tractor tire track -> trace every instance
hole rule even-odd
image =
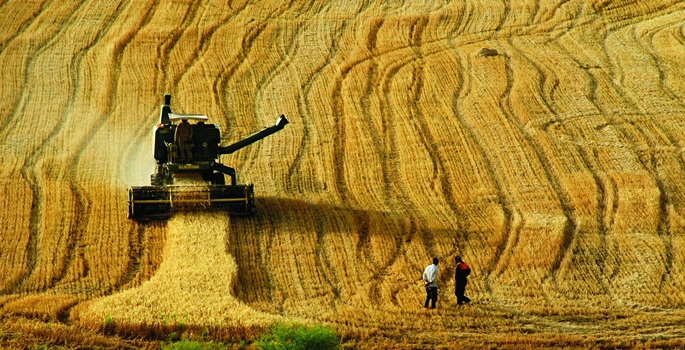
[[[600,224],[600,232],[603,242],[606,242],[606,235],[613,230],[613,226],[618,209],[619,199],[618,187],[614,180],[608,177],[605,171],[601,169],[600,163],[596,163],[591,159],[600,159],[595,149],[592,154],[586,156],[587,152],[583,151],[583,157],[586,163],[591,170],[599,189],[600,203],[599,211],[606,213],[598,221]],[[584,69],[588,78],[590,91],[589,100],[597,107],[597,90],[598,88],[597,79],[589,69]],[[601,41],[602,52],[607,53],[609,51],[606,45],[606,40],[609,36],[610,29],[604,29],[599,31],[599,36],[606,38]],[[611,283],[617,275],[619,269],[617,268],[607,276],[608,283],[604,288],[608,288]],[[604,271],[608,255],[607,251],[599,261],[600,271]],[[580,68],[585,66],[573,56],[570,52],[564,51]],[[613,69],[621,69],[621,66],[612,65],[608,65],[609,76],[614,76]],[[617,242],[614,241],[613,250],[617,251]],[[660,193],[663,193],[663,187],[659,183]],[[641,160],[642,166],[646,169],[644,160]],[[633,22],[623,23],[624,27]],[[624,100],[624,104],[628,101]]]
[[[494,30],[496,32],[500,32],[505,24],[511,13],[511,5],[510,1],[503,1],[503,7],[504,5],[503,13],[497,26]]]
[[[360,60],[356,60],[344,66],[338,79],[334,81],[333,98],[333,105],[335,128],[337,136],[334,145],[334,153],[336,160],[335,174],[338,192],[342,201],[347,201],[348,191],[345,176],[345,153],[346,127],[344,117],[344,109],[342,95],[343,83],[348,78],[348,74],[362,62],[377,56],[376,45],[378,33],[384,21],[375,21],[368,33],[366,39],[366,45],[371,55]],[[387,111],[390,107],[389,86],[389,81],[404,64],[390,68],[386,76],[377,80],[385,82],[382,86],[381,111],[382,125],[381,123],[382,132],[376,129],[371,129],[371,137],[378,148],[376,152],[380,155],[382,160],[380,165],[383,179],[388,179],[391,167],[388,163],[388,159],[396,159],[396,155],[388,154],[380,141],[385,139],[387,143],[394,144],[394,134],[392,130],[393,126],[388,126],[388,118]],[[379,281],[383,268],[376,268],[369,279],[372,283],[369,297],[373,300],[380,298],[379,284],[383,281]],[[394,181],[387,181],[385,190],[386,198],[391,198],[395,192],[389,187]],[[362,106],[362,111],[370,111],[368,98],[362,97],[362,103],[368,103]],[[366,87],[365,96],[373,93],[371,85]],[[375,125],[370,120],[370,113],[364,117],[368,120],[368,125]],[[374,255],[368,253],[357,252],[367,257]],[[393,202],[387,204],[390,209],[394,207]],[[398,247],[399,251],[403,242],[400,241]],[[365,249],[369,249],[367,242]],[[340,99],[336,99],[339,95]]]
[[[461,215],[454,196],[452,190],[445,166],[446,161],[442,156],[438,148],[438,144],[432,134],[427,115],[423,111],[420,103],[424,88],[425,75],[424,71],[426,57],[422,49],[422,43],[425,29],[428,23],[428,18],[422,17],[416,20],[411,29],[412,35],[412,48],[414,55],[418,58],[415,63],[412,75],[414,77],[412,87],[413,97],[410,106],[410,120],[418,134],[421,143],[430,156],[434,177],[430,180],[431,184],[439,184],[447,205],[454,216],[455,217],[447,219],[453,221],[456,227],[451,227],[454,231],[458,232],[462,230],[460,219]],[[463,244],[457,243],[457,249],[463,248]],[[415,203],[415,207],[421,207],[421,203]],[[436,252],[431,252],[431,256],[436,256]],[[426,250],[430,252],[430,247],[427,245]]]
[[[300,187],[298,183],[299,173],[295,170],[300,168],[305,156],[311,152],[310,133],[315,130],[311,120],[312,114],[311,103],[308,103],[308,96],[311,96],[315,81],[323,77],[326,69],[331,66],[333,57],[340,53],[340,42],[350,23],[357,21],[358,17],[368,8],[369,3],[365,3],[358,8],[351,17],[344,19],[335,29],[331,35],[331,43],[328,51],[322,63],[303,81],[301,86],[302,92],[299,96],[297,107],[303,123],[302,135],[297,153],[287,172],[288,180],[287,187],[290,192]],[[336,309],[334,300],[340,300],[341,296],[340,286],[342,278],[334,267],[334,263],[328,253],[325,240],[327,233],[325,229],[326,225],[323,220],[326,216],[323,212],[316,213],[314,222],[317,236],[316,245],[317,267],[335,298],[331,302],[331,309]]]
[[[340,54],[341,47],[339,43],[342,39],[344,34],[349,27],[358,20],[362,13],[368,10],[370,3],[364,3],[355,11],[353,16],[344,20],[336,30],[331,43],[330,48],[323,63],[310,75],[304,83],[304,92],[298,100],[298,109],[302,108],[306,112],[305,116],[311,116],[311,110],[306,102],[307,96],[311,96],[314,81],[324,74],[325,68],[331,66],[333,58]],[[317,265],[321,273],[325,278],[331,289],[334,296],[339,299],[341,294],[340,289],[342,278],[334,267],[334,263],[326,253],[325,242],[326,233],[324,229],[324,224],[316,220],[317,226],[317,241],[316,245],[317,253]],[[307,122],[311,119],[306,117],[301,119],[305,121],[303,138],[295,160],[289,170],[289,176],[291,181],[293,181],[294,171],[300,161],[309,147],[308,137],[311,124]],[[340,95],[340,90],[333,90],[333,95],[337,94]],[[340,89],[344,76],[340,81],[340,85],[333,85]],[[360,228],[361,232],[363,232],[364,228]],[[333,106],[336,103],[334,99]],[[334,106],[333,111],[336,110]]]
[[[618,206],[618,202],[616,199],[618,195],[618,189],[616,184],[597,161],[598,157],[596,150],[589,149],[581,144],[574,145],[575,150],[580,157],[584,166],[591,175],[597,191],[597,211],[595,217],[599,235],[601,240],[599,254],[595,258],[602,273],[608,255],[606,247],[607,235],[612,229],[614,219]],[[554,75],[559,68],[555,66],[547,66],[543,69],[543,63],[527,55],[524,55],[529,62],[538,69],[544,79],[540,81],[541,98],[545,108],[553,118],[555,124],[560,127],[563,133],[568,134],[573,132],[563,124],[563,119],[559,117],[559,108],[555,104],[554,92],[558,83],[559,79],[555,77],[548,78],[549,75]],[[554,79],[553,88],[546,88],[548,79]],[[597,84],[590,84],[589,88],[593,94],[593,85],[595,89]],[[608,286],[603,284],[602,290],[608,290]],[[547,133],[551,135],[553,133],[544,128]],[[581,62],[575,62],[580,66]],[[567,53],[570,58],[571,53]],[[547,74],[542,74],[543,70]]]
[[[91,136],[84,141],[82,146],[78,147],[79,151],[74,157],[73,164],[80,164],[84,155],[84,151],[93,143],[103,127],[107,125],[113,117],[119,95],[119,87],[121,83],[122,71],[122,65],[129,46],[138,38],[138,33],[149,24],[160,2],[155,1],[153,6],[150,6],[132,30],[117,38],[112,51],[114,57],[112,67],[111,86],[113,86],[107,101],[106,114],[102,123],[98,124],[87,134]],[[128,232],[129,258],[126,273],[121,276],[117,282],[110,286],[108,292],[119,290],[123,287],[130,286],[135,279],[144,280],[147,276],[140,276],[141,271],[140,262],[145,254],[143,242],[158,225],[132,225]],[[123,173],[139,142],[130,142],[116,161],[118,171],[117,178],[122,179],[126,178]],[[149,133],[149,127],[146,123],[145,128],[139,128],[137,133],[133,135],[133,140],[142,140],[145,134]],[[85,222],[80,225],[79,230],[82,234],[88,230]],[[117,13],[117,18],[122,18],[124,9],[120,8]],[[75,170],[72,176],[76,184],[78,175]],[[92,205],[89,201],[87,209],[88,213]]]
[[[346,19],[336,28],[331,36],[332,38],[329,50],[324,60],[302,83],[302,92],[298,101],[298,109],[303,123],[303,132],[297,154],[288,170],[288,182],[287,186],[292,190],[294,190],[293,184],[297,184],[296,178],[300,176],[295,170],[300,168],[304,157],[307,153],[311,151],[310,142],[310,134],[314,128],[312,127],[313,123],[309,119],[313,117],[308,96],[311,96],[315,81],[325,73],[327,67],[331,67],[333,57],[339,54],[340,49],[339,43],[350,24],[350,22],[354,22],[369,6],[368,2],[356,11],[352,17]]]
[[[597,213],[595,217],[601,241],[599,245],[600,253],[596,258],[600,267],[604,264],[607,254],[605,246],[609,222],[605,218],[611,218],[613,214],[608,214],[609,208],[613,206],[611,198],[616,198],[616,184],[602,171],[594,160],[596,156],[581,145],[574,145],[575,152],[579,155],[585,168],[591,175],[597,190]],[[539,95],[544,108],[553,118],[553,122],[560,127],[563,133],[570,134],[559,115],[558,108],[554,106],[555,100],[554,96],[559,84],[559,78],[555,75],[559,68],[555,66],[544,67],[543,63],[512,44],[518,53],[518,54],[533,66],[540,76],[538,87]],[[571,245],[568,239],[576,240],[579,234],[577,224],[572,226],[567,223],[565,230],[566,237],[564,242],[570,245],[560,247],[560,252],[555,261],[550,276],[556,282],[556,273],[565,257],[572,253],[568,251]],[[564,192],[561,196],[565,215],[578,223],[578,216],[569,191],[563,188],[563,181],[557,176],[559,190]],[[550,164],[546,164],[545,169],[556,169]],[[603,285],[602,290],[607,291],[609,286]],[[614,193],[612,197],[607,196],[608,191]],[[554,45],[552,40],[544,46]],[[551,132],[543,128],[550,136]],[[572,56],[567,51],[567,57]],[[607,189],[607,183],[611,187]],[[573,227],[573,232],[569,231]]]
[[[32,2],[28,3],[35,6],[32,10],[28,10],[20,11],[26,16],[25,19],[17,19],[14,23],[20,23],[12,33],[6,32],[2,34],[5,38],[4,40],[0,40],[0,57],[4,54],[9,46],[16,40],[24,35],[29,27],[33,24],[43,11],[47,3],[52,2],[52,0],[45,0],[39,3]],[[4,11],[12,11],[10,10],[2,10],[8,5],[9,1],[4,1],[0,7],[0,13],[4,13]]]
[[[42,290],[50,286],[47,285],[28,286],[35,271],[39,257],[39,243],[43,234],[42,225],[44,219],[44,214],[43,201],[46,196],[43,189],[42,181],[38,175],[37,166],[48,150],[48,147],[64,128],[65,118],[63,113],[50,131],[33,150],[29,152],[20,170],[23,178],[29,186],[33,195],[32,199],[31,216],[29,226],[29,238],[27,250],[27,267],[23,279],[15,285],[13,292],[33,290]],[[49,48],[58,46],[59,39],[67,36],[64,32],[69,26],[65,25],[58,30],[36,54],[31,62],[37,61]],[[67,23],[73,23],[76,15],[85,4],[80,4],[72,9],[64,21]],[[72,98],[74,85],[68,91],[68,99]],[[28,79],[28,73],[31,69],[26,68],[26,79]],[[73,75],[70,78],[73,85],[75,82]],[[23,94],[22,100],[30,97]]]
[[[232,129],[230,126],[238,116],[232,110],[228,103],[227,93],[232,91],[231,87],[238,79],[236,75],[242,67],[249,63],[249,58],[255,48],[258,39],[264,35],[269,35],[267,28],[271,25],[270,21],[283,15],[287,8],[287,4],[283,4],[275,11],[271,12],[267,18],[262,18],[258,20],[253,18],[246,27],[241,42],[240,50],[237,50],[235,58],[227,62],[226,67],[219,75],[214,82],[213,91],[216,101],[222,111],[226,111],[225,117],[217,124],[229,124],[228,130]],[[268,260],[263,260],[264,268],[268,273],[266,282],[270,284],[277,280],[273,274]],[[247,8],[247,3],[232,17],[237,20],[240,16]],[[273,245],[273,236],[269,236],[266,240],[267,249]],[[239,271],[245,270],[240,261],[237,261]],[[265,296],[273,302],[273,298],[270,292]],[[232,251],[234,256],[238,256],[236,252]],[[263,82],[266,78],[262,76],[261,81]],[[228,249],[239,249],[232,246]],[[239,274],[239,280],[243,274]],[[242,300],[245,297],[238,297]],[[226,25],[230,24],[227,20]],[[279,308],[282,310],[282,304]],[[278,226],[274,224],[272,227]],[[231,228],[230,232],[234,232]]]
[[[106,113],[102,116],[102,121],[93,125],[87,133],[88,137],[81,142],[77,152],[74,156],[72,162],[75,166],[71,175],[74,184],[82,194],[87,190],[78,185],[79,167],[84,158],[86,150],[98,139],[98,135],[111,124],[116,112],[123,72],[122,66],[130,45],[136,41],[143,30],[150,23],[159,5],[159,0],[154,0],[142,16],[138,16],[139,20],[135,20],[135,27],[119,36],[113,34],[114,44],[111,51],[113,57],[112,70],[110,78],[110,91],[106,96],[105,109]],[[105,295],[121,289],[124,286],[128,285],[137,277],[140,270],[139,263],[144,253],[143,248],[143,240],[150,235],[151,231],[155,229],[155,225],[130,225],[127,231],[129,253],[126,269],[113,281],[108,281],[102,290],[97,292]],[[124,172],[127,167],[135,146],[139,142],[131,142],[119,155],[114,163],[118,165],[115,170],[118,179],[125,179]],[[80,220],[77,229],[80,235],[79,240],[83,240],[88,228],[88,219]],[[133,136],[133,140],[141,140],[144,129],[145,134],[149,133],[149,125],[145,124],[144,128],[140,127]],[[123,13],[130,6],[134,6],[134,2],[129,2],[126,7],[120,5],[117,10],[115,18],[128,17]],[[88,216],[92,215],[94,205],[90,197],[85,204],[83,209]],[[85,264],[89,263],[84,259]]]
[[[666,237],[671,235],[663,230],[668,230],[666,223],[670,221],[668,208],[668,199],[666,195],[667,188],[658,170],[654,166],[653,159],[653,155],[646,156],[637,146],[633,146],[632,151],[636,156],[643,170],[650,174],[654,181],[659,192],[659,223],[657,228],[660,238],[664,241],[666,252],[666,270],[670,271],[672,263],[672,246]],[[623,99],[623,105],[627,105],[631,106],[633,110],[639,110],[640,108],[636,101],[632,101],[621,88],[624,84],[626,73],[622,70],[619,62],[613,63],[608,57],[610,51],[606,42],[613,36],[610,32],[616,33],[629,27],[634,25],[637,21],[633,18],[622,23],[606,33],[601,43],[603,51],[607,57],[603,60],[613,67],[620,73],[611,73],[609,81],[620,81],[619,85],[614,84],[609,87],[611,90]],[[614,115],[619,119],[624,121],[623,125],[616,128],[624,140],[631,140],[631,145],[638,145],[647,143],[648,150],[656,146],[648,143],[649,138],[645,132],[618,114],[614,114],[604,106],[597,100],[593,98],[592,102],[603,115]],[[612,282],[620,269],[619,265],[611,277]],[[593,72],[587,72],[595,79]],[[662,274],[662,282],[664,279],[667,274]]]
[[[567,219],[563,233],[564,237],[559,251],[552,264],[549,277],[556,283],[556,274],[567,255],[572,254],[569,250],[578,235],[578,216],[569,191],[563,187],[563,182],[559,175],[552,173],[554,168],[548,160],[553,158],[544,157],[544,148],[536,142],[534,137],[526,127],[519,126],[522,133],[528,135],[529,143],[536,145],[538,157],[543,165],[545,172],[560,200],[562,210]],[[558,113],[552,108],[551,101],[554,101],[554,96],[559,84],[559,79],[555,77],[550,79],[540,65],[514,44],[512,38],[509,38],[509,43],[516,52],[533,66],[541,78],[538,85],[538,90],[544,107],[551,115],[556,117]],[[603,240],[606,232],[604,222],[600,219],[605,216],[606,210],[604,181],[600,180],[600,176],[590,164],[588,154],[580,146],[576,146],[576,152],[580,155],[586,169],[590,171],[599,192],[597,217],[599,230]],[[585,6],[581,5],[571,20],[569,28],[564,32],[569,33],[577,28]],[[561,35],[547,39],[545,47],[559,38]],[[553,15],[565,2],[555,7]],[[592,23],[594,18],[582,25],[584,26]],[[606,250],[601,256],[602,261],[606,256]],[[555,70],[546,70],[550,74],[554,74]],[[544,88],[549,85],[551,79],[551,87],[548,89]]]
[[[213,85],[212,91],[221,110],[227,111],[229,115],[233,115],[231,109],[226,101],[226,98],[220,98],[220,96],[224,96],[224,92],[229,91],[230,80],[238,69],[243,65],[252,49],[254,42],[263,32],[267,25],[266,23],[262,22],[261,23],[246,26],[246,31],[241,44],[241,50],[238,51],[236,59],[233,60],[234,63],[227,66],[223,73],[220,73]],[[230,121],[222,121],[229,125],[230,125]]]
[[[302,23],[298,23],[291,34],[290,24],[284,26],[279,32],[279,34],[284,33],[278,41],[278,45],[283,47],[283,55],[280,55],[280,62],[271,69],[256,83],[254,88],[256,92],[252,109],[255,129],[259,126],[260,114],[259,101],[263,100],[264,88],[273,82],[280,73],[288,69],[299,48],[297,39],[305,27]],[[242,166],[247,169],[255,168],[256,157],[248,157]],[[259,152],[260,144],[254,144],[251,149],[251,153],[255,154]],[[309,5],[303,12],[309,11],[312,7],[314,3],[308,3]]]
[[[22,61],[22,68],[20,74],[11,74],[20,76],[20,88],[16,95],[17,99],[8,101],[10,106],[7,114],[0,113],[0,117],[4,120],[0,124],[0,143],[6,147],[15,147],[12,143],[7,141],[11,136],[21,129],[17,125],[21,112],[27,108],[28,102],[31,96],[28,90],[30,68],[38,55],[45,51],[46,46],[50,44],[52,36],[60,30],[54,26],[54,33],[48,35],[37,43],[32,46],[33,50],[31,54],[27,54]],[[40,209],[40,203],[35,202],[36,196],[36,192],[39,188],[27,181],[27,176],[22,170],[25,165],[21,166],[18,172],[12,172],[18,175],[27,185],[31,192],[31,205],[28,229],[28,239],[26,245],[26,253],[21,260],[24,268],[20,267],[23,271],[17,274],[12,280],[8,281],[8,286],[17,286],[23,282],[33,269],[34,260],[36,249],[36,238],[34,233],[38,224],[35,214]],[[37,20],[49,15],[42,10],[46,7],[44,2],[39,11],[32,19],[30,24],[24,25],[27,29]],[[32,34],[23,30],[12,39],[10,43],[13,43],[23,36]],[[10,46],[8,42],[8,45],[3,45],[0,57],[1,59]],[[24,165],[29,156],[25,156],[23,161]],[[18,289],[16,288],[9,288],[8,292]],[[21,43],[16,44],[21,47]]]
[[[565,222],[563,230],[561,245],[550,267],[548,278],[549,276],[553,279],[561,264],[568,252],[578,233],[577,216],[569,194],[563,186],[561,181],[558,175],[552,171],[553,167],[544,151],[544,147],[536,142],[534,136],[527,132],[515,114],[512,104],[511,93],[514,83],[514,74],[511,59],[505,54],[505,68],[507,79],[507,86],[503,94],[500,99],[500,107],[511,124],[515,125],[520,133],[526,141],[527,145],[533,152],[537,160],[541,165],[545,177],[553,190],[558,201],[562,212],[565,217]],[[516,46],[510,40],[509,45],[520,54],[522,54]],[[539,91],[544,91],[540,85],[538,85]],[[538,82],[541,84],[544,82],[544,78]]]
[[[392,91],[391,85],[394,78],[399,73],[401,69],[412,64],[416,64],[419,58],[414,53],[400,60],[389,63],[381,75],[379,75],[381,97],[380,100],[380,109],[382,121],[382,134],[372,136],[385,141],[385,144],[390,146],[388,150],[380,149],[382,157],[382,168],[388,169],[389,186],[386,187],[387,194],[389,199],[388,205],[390,210],[394,212],[403,212],[402,208],[408,207],[411,201],[407,194],[407,188],[391,174],[401,172],[401,164],[399,163],[398,146],[399,141],[396,130],[399,128],[398,122],[392,115],[393,104]],[[406,213],[410,220],[419,222],[422,220],[415,215],[415,213]],[[431,241],[432,232],[421,237],[422,241]],[[432,249],[433,245],[429,243],[426,245],[431,248],[426,252],[432,256],[436,256]],[[400,245],[397,250],[402,250],[405,240],[399,240]]]
[[[65,277],[68,268],[73,260],[77,245],[86,229],[87,218],[85,218],[90,206],[90,201],[81,190],[78,184],[76,167],[80,160],[80,157],[88,142],[93,137],[94,133],[90,132],[85,132],[86,138],[80,142],[77,143],[75,148],[76,152],[73,156],[67,157],[66,164],[71,164],[70,169],[65,175],[69,190],[74,199],[75,205],[74,217],[72,221],[75,223],[74,227],[67,232],[67,251],[61,265],[57,268],[57,272],[53,278],[53,281],[60,281]],[[82,76],[78,67],[83,67],[84,58],[93,51],[94,47],[99,44],[104,35],[111,31],[115,22],[120,16],[123,9],[120,3],[108,18],[101,29],[91,42],[75,54],[70,65],[73,69],[71,70],[74,89],[70,90],[70,95],[64,109],[63,116],[64,123],[60,127],[60,135],[70,119],[75,118],[74,113],[74,105],[77,99],[76,93],[81,85]],[[51,141],[49,139],[46,144]]]
[[[21,66],[20,75],[15,71],[7,76],[20,76],[20,86],[19,90],[16,94],[17,98],[13,101],[9,101],[6,105],[10,106],[7,114],[0,112],[0,116],[3,120],[0,124],[0,144],[7,145],[7,140],[16,125],[19,117],[20,111],[26,108],[27,100],[31,99],[27,87],[29,83],[29,73],[37,57],[41,55],[51,43],[53,37],[62,30],[59,26],[43,26],[41,32],[28,32],[25,30],[10,42],[2,47],[3,52],[0,55],[0,59],[6,54],[7,50],[17,41],[25,36],[30,36],[27,40],[31,41],[30,46],[33,50],[25,55]],[[27,25],[26,29],[30,28],[33,23],[46,17],[53,16],[58,9],[51,11],[45,10],[46,6],[42,6],[39,13],[33,18],[32,23]],[[39,42],[33,43],[31,40],[33,36],[37,37],[47,31],[51,31],[51,33],[45,33],[45,37],[34,39]],[[47,9],[51,9],[54,1],[50,1]],[[24,46],[21,42],[16,44],[20,48]],[[59,4],[55,6],[59,7]]]
[[[660,191],[659,199],[660,209],[659,224],[657,230],[664,244],[665,254],[665,270],[662,274],[659,291],[663,293],[666,282],[670,278],[673,268],[675,251],[673,245],[673,230],[670,224],[671,220],[669,207],[673,205],[672,196],[678,196],[683,197],[682,188],[679,192],[669,180],[667,175],[668,169],[660,170],[660,164],[664,164],[657,157],[657,152],[652,151],[650,160]],[[637,27],[636,25],[632,31],[633,38],[635,42],[644,52],[648,54],[658,74],[657,84],[660,91],[664,92],[668,97],[682,108],[685,106],[680,97],[672,90],[665,85],[666,74],[660,64],[653,44],[655,35],[659,32],[669,27],[672,23],[668,23],[659,27],[648,29],[645,34],[644,39],[636,33]],[[654,120],[655,133],[666,136],[668,142],[668,146],[678,148],[678,143],[675,136],[672,132],[670,127],[662,126],[660,120]],[[681,153],[678,158],[679,172],[681,175],[685,173],[685,154]],[[633,101],[636,106],[640,105],[637,101]],[[644,135],[648,132],[640,130]]]
[[[315,227],[317,227],[317,260],[316,267],[334,295],[339,295],[337,287],[338,282],[334,280],[337,276],[333,275],[332,277],[327,274],[325,267],[326,263],[330,263],[323,252],[323,230],[316,219]],[[228,77],[232,77],[233,75],[246,60],[248,55],[258,36],[261,35],[268,24],[268,21],[263,21],[259,30],[247,34],[248,40],[243,40],[243,51],[239,54],[243,57],[239,59],[237,64],[233,66],[230,74],[224,75],[225,79],[219,83],[224,91],[228,85]],[[277,73],[275,71],[286,67],[286,59],[293,56],[298,45],[295,45],[298,35],[296,34],[289,37],[292,39],[287,46],[289,47],[287,56],[283,58],[275,70],[272,69],[267,76],[262,77],[256,88],[258,92],[262,90],[263,86],[273,79]],[[264,270],[268,271],[266,283],[270,285],[277,279],[273,272],[269,262],[264,260]],[[270,236],[266,238],[266,251],[261,254],[268,254],[272,245],[273,237]],[[277,302],[268,288],[265,297],[273,303]],[[283,305],[275,305],[277,310],[283,311]],[[253,109],[255,116],[259,114]],[[303,28],[297,28],[298,33]],[[285,7],[281,8],[285,11]]]
[[[390,169],[401,169],[397,163],[398,156],[395,152],[397,140],[395,134],[396,122],[388,113],[392,108],[391,83],[401,69],[417,62],[418,58],[415,53],[409,56],[387,64],[382,71],[382,74],[375,75],[380,70],[374,57],[404,50],[404,48],[394,49],[381,53],[376,50],[377,34],[384,21],[375,21],[367,35],[366,46],[370,56],[355,61],[343,68],[341,78],[335,81],[333,96],[341,95],[343,82],[353,67],[357,67],[363,62],[371,60],[372,62],[370,69],[377,78],[375,80],[381,94],[380,105],[381,120],[380,129],[371,127],[370,137],[378,148],[377,152],[381,158],[382,178],[387,179],[385,183],[386,203],[390,210],[397,210],[398,206],[403,207],[411,200],[403,193],[407,193],[400,182],[396,181],[390,175]],[[397,240],[396,252],[389,262],[375,270],[371,280],[373,281],[370,293],[371,299],[380,297],[379,288],[387,272],[401,254],[405,241],[411,240],[407,238]],[[342,119],[343,107],[341,103],[334,103],[339,140],[345,140],[345,123]],[[369,97],[373,91],[367,78],[367,87],[362,98],[362,110],[366,113],[367,125],[374,125],[370,118]],[[339,162],[336,171],[342,201],[346,198],[345,170],[344,165]],[[344,150],[344,142],[336,142],[334,153],[338,159],[345,159]],[[423,241],[430,240],[431,233],[426,233],[421,237]],[[411,237],[412,232],[400,235],[406,237]],[[414,44],[410,43],[405,47],[410,48]],[[391,145],[387,151],[384,145]],[[364,256],[374,256],[365,252]],[[425,243],[429,247],[433,246],[429,243]],[[434,255],[433,251],[428,253]],[[410,219],[414,221],[420,219]],[[367,244],[366,249],[370,249]]]
[[[222,110],[227,111],[227,115],[237,118],[228,105],[227,98],[219,98],[219,96],[225,96],[225,92],[231,91],[230,87],[238,78],[234,76],[241,67],[249,62],[248,58],[252,51],[255,44],[256,40],[266,33],[268,33],[267,29],[270,25],[269,20],[283,15],[287,8],[287,5],[281,5],[276,11],[272,11],[267,18],[263,18],[258,21],[253,18],[246,27],[246,31],[241,44],[241,50],[237,53],[237,57],[233,60],[234,64],[229,64],[224,73],[220,74],[216,80],[213,89],[214,94],[218,100],[218,104]],[[231,120],[224,120],[228,125],[228,130],[234,129],[230,127]],[[241,12],[248,6],[246,5],[240,12]]]
[[[197,48],[194,52],[192,61],[188,64],[188,68],[182,71],[178,78],[174,80],[172,86],[175,87],[182,81],[183,81],[196,65],[200,64],[207,55],[211,43],[217,31],[230,23],[238,17],[246,8],[247,4],[243,4],[245,5],[236,11],[232,8],[233,11],[231,15],[224,18],[219,22],[214,23],[209,26],[200,37],[197,43]],[[189,31],[186,29],[181,36],[181,38]],[[201,18],[197,20],[199,28],[201,20]],[[198,8],[193,17],[197,17]]]
[[[495,169],[494,162],[476,127],[472,124],[463,108],[461,100],[470,94],[472,88],[471,75],[465,73],[471,65],[469,57],[463,58],[458,48],[456,40],[450,40],[450,44],[453,49],[460,81],[462,82],[454,93],[452,100],[452,108],[454,113],[470,141],[476,148],[477,155],[482,161],[487,172],[487,176],[495,186],[496,193],[503,215],[503,223],[502,236],[498,243],[491,259],[483,268],[483,276],[484,286],[491,299],[495,300],[490,281],[499,273],[498,266],[504,265],[503,256],[509,241],[518,237],[521,227],[521,214],[514,201],[512,195],[504,184],[504,180]]]
[[[99,128],[97,124],[84,133],[85,138],[75,143],[75,153],[66,159],[66,163],[71,165],[68,172],[64,174],[70,192],[75,204],[73,227],[67,231],[66,245],[67,249],[65,255],[52,279],[53,283],[49,288],[59,283],[65,278],[69,267],[75,258],[75,253],[87,227],[88,219],[87,215],[92,202],[82,190],[78,183],[77,172],[77,166],[83,153]],[[122,9],[121,3],[114,10],[92,41],[86,45],[73,56],[70,67],[73,67],[71,77],[73,88],[70,92],[69,98],[63,111],[63,122],[54,134],[54,138],[46,141],[46,146],[57,141],[74,115],[74,106],[77,100],[77,95],[81,81],[81,71],[80,67],[84,67],[84,60],[94,49],[105,35],[110,32],[115,22],[121,15]],[[84,260],[85,270],[85,278],[88,270],[88,264]]]

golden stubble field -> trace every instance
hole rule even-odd
[[[685,3],[674,1],[378,1],[56,1],[0,0],[0,205],[0,344],[6,348],[45,344],[72,346],[150,347],[180,328],[182,336],[231,341],[253,338],[275,322],[325,323],[335,327],[347,347],[685,347],[685,83]],[[270,124],[282,113],[292,122],[282,131],[222,160],[237,170],[240,183],[255,183],[258,213],[254,218],[231,218],[221,213],[180,213],[167,221],[138,223],[127,219],[126,186],[148,184],[152,169],[151,134],[164,93],[171,93],[174,112],[207,114],[222,129],[224,143],[231,143]],[[424,311],[421,272],[433,256],[441,258],[439,310]],[[451,258],[459,254],[473,267],[467,291],[474,303],[459,308],[454,301]]]

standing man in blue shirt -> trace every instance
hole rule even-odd
[[[431,309],[435,309],[438,296],[438,285],[437,281],[438,273],[438,268],[437,266],[439,262],[439,258],[433,258],[433,263],[425,268],[423,275],[424,285],[426,289],[427,296],[424,305],[427,309],[429,305],[429,301],[431,301]]]

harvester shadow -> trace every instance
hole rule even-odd
[[[287,198],[263,197],[256,199],[258,211],[253,218],[231,218],[227,235],[227,252],[234,257],[238,266],[238,274],[233,287],[233,295],[241,301],[261,311],[281,313],[286,300],[294,298],[304,300],[315,295],[332,303],[341,297],[355,294],[342,271],[362,269],[359,275],[363,276],[359,285],[373,285],[367,297],[372,300],[380,298],[379,288],[390,273],[390,268],[401,258],[403,267],[418,280],[427,262],[434,256],[450,259],[462,248],[460,244],[466,237],[455,228],[430,228],[425,226],[421,220],[401,213],[357,209]],[[405,251],[410,244],[426,253],[425,259],[419,261]],[[446,281],[450,280],[450,273],[445,268],[440,277]],[[344,251],[344,257],[335,255]],[[286,286],[283,281],[290,281]]]

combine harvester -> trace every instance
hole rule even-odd
[[[254,215],[254,200],[253,185],[236,184],[235,170],[220,163],[219,159],[222,154],[230,154],[283,129],[288,122],[284,115],[279,118],[274,126],[268,127],[237,142],[228,146],[220,146],[221,137],[218,127],[213,124],[204,124],[208,117],[203,115],[185,115],[173,114],[170,109],[171,95],[165,95],[160,114],[160,121],[154,132],[154,158],[156,162],[156,170],[151,176],[151,186],[134,186],[129,188],[129,218],[138,220],[159,218],[164,219],[170,217],[173,211],[186,209],[217,210],[227,211],[232,215]],[[225,183],[225,174],[230,178],[230,184]],[[184,132],[176,132],[181,124]],[[184,136],[188,140],[178,140]],[[188,121],[197,122],[191,125]]]

